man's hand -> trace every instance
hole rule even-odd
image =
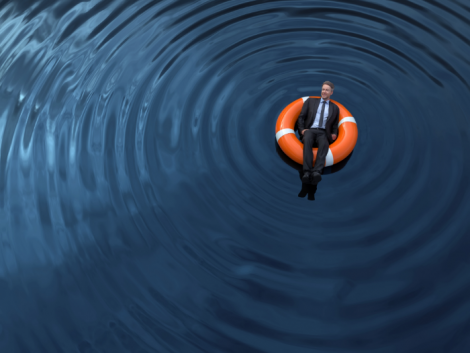
[[[303,129],[305,130],[302,130],[301,134],[304,135],[304,132],[308,130],[307,129]]]
[[[337,137],[338,136],[334,134],[330,135],[332,136],[332,140],[335,141]]]

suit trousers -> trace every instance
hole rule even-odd
[[[303,136],[303,172],[317,172],[321,174],[323,169],[325,165],[325,161],[329,148],[329,143],[326,134],[325,130],[321,129],[311,129],[306,130]],[[317,156],[314,167],[313,164],[313,153],[312,149],[315,142],[316,142],[318,146]]]

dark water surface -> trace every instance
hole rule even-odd
[[[467,107],[470,94],[470,5],[465,0],[294,1],[0,1],[0,352],[416,352],[470,352],[470,164],[468,160],[470,118]],[[301,187],[298,172],[282,160],[276,150],[274,127],[278,115],[287,104],[303,96],[318,95],[325,79],[336,83],[333,98],[346,106],[358,122],[359,136],[355,151],[342,170],[325,174],[313,201],[296,197]]]

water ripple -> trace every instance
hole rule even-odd
[[[7,352],[282,352],[429,351],[462,352],[468,350],[469,242],[466,235],[470,227],[467,183],[470,173],[465,152],[470,146],[466,103],[469,92],[469,7],[458,0],[441,3],[433,0],[403,1],[217,1],[69,1],[32,0],[0,3],[0,224],[0,348]],[[275,119],[286,105],[302,96],[317,95],[324,80],[331,80],[336,86],[333,98],[346,106],[358,122],[359,136],[353,155],[339,167],[327,168],[312,203],[297,197],[300,186],[298,166],[286,160],[273,144]]]

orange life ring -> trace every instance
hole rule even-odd
[[[286,155],[299,164],[303,164],[303,145],[295,135],[294,127],[302,108],[303,104],[309,97],[302,97],[288,105],[281,113],[278,118],[276,125],[276,138],[280,147]],[[355,120],[347,109],[341,104],[333,100],[330,100],[339,107],[338,137],[329,147],[328,153],[326,157],[326,161],[325,166],[330,166],[343,160],[351,153],[354,148],[357,141],[358,133],[357,125]],[[316,158],[318,148],[313,148],[314,161]],[[309,98],[321,98],[317,96],[312,96]]]

